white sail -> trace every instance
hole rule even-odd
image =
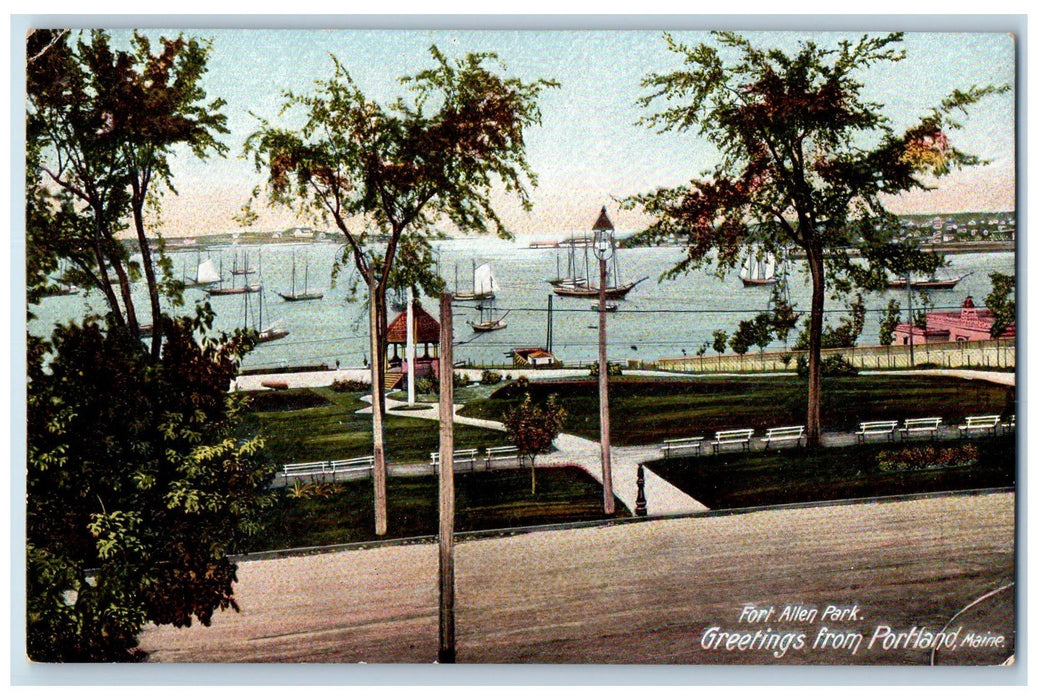
[[[776,269],[776,261],[774,257],[769,255],[764,264],[763,274],[760,276],[764,279],[770,279],[774,278]]]
[[[221,277],[214,262],[209,257],[199,264],[197,272],[196,281],[201,284],[207,284],[216,283],[221,281]]]
[[[499,289],[491,263],[485,263],[477,267],[474,273],[474,287],[473,291],[478,294],[496,293]]]

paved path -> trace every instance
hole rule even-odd
[[[888,664],[927,665],[927,649],[866,647],[877,625],[904,633],[916,625],[936,632],[979,596],[1015,580],[1015,498],[1010,493],[769,510],[710,517],[686,517],[588,528],[547,530],[508,537],[458,542],[456,547],[457,655],[459,663],[740,664],[737,679],[773,685],[776,664]],[[146,628],[140,642],[156,662],[234,662],[433,663],[437,648],[437,545],[417,544],[240,563],[234,594],[242,612],[216,612],[212,626]],[[1012,596],[954,620],[964,631],[1005,635],[1003,646],[942,652],[941,663],[999,664],[1014,651]],[[704,636],[712,625],[741,634],[767,629],[805,634],[805,646],[780,656],[766,649],[704,648]],[[816,641],[825,629],[866,635],[858,654]],[[811,622],[777,622],[785,605],[819,610]],[[827,605],[857,607],[856,619],[834,622],[819,617]],[[596,679],[615,683],[630,680],[630,667],[596,667]],[[777,608],[769,622],[739,620],[746,604]],[[253,667],[249,673],[276,683],[282,669]],[[701,682],[711,668],[696,666],[678,683]],[[338,683],[351,669],[340,667],[324,679]],[[443,683],[447,671],[426,666],[435,683]],[[547,672],[527,665],[526,674]],[[660,675],[681,670],[660,667]]]
[[[634,514],[637,498],[637,466],[641,463],[659,456],[659,450],[654,446],[614,447],[611,452],[611,467],[614,495]],[[557,450],[538,459],[538,464],[543,466],[558,465],[574,465],[582,469],[602,484],[600,443],[574,435],[560,434],[554,444]],[[652,472],[645,470],[645,482],[644,487],[649,515],[663,515],[686,514],[705,511],[706,507]],[[439,406],[421,410],[395,410],[407,403],[387,397],[387,414],[439,421]],[[500,422],[457,415],[462,404],[454,404],[454,419],[456,423],[500,431],[506,431]],[[371,413],[370,405],[360,411]],[[366,401],[370,402],[370,397],[365,397]]]

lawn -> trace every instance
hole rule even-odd
[[[805,380],[787,376],[669,378],[627,377],[610,380],[609,390],[613,445],[655,444],[664,439],[692,434],[708,435],[717,430],[745,428],[760,430],[775,426],[804,424],[808,396]],[[827,378],[823,380],[822,407],[823,430],[855,431],[860,421],[940,416],[947,425],[971,414],[1014,413],[1015,389],[990,383],[929,376],[883,376],[869,375],[849,378]],[[599,433],[597,380],[583,379],[532,381],[528,388],[535,401],[554,393],[570,416],[564,431],[597,440]],[[494,392],[488,399],[469,402],[462,411],[463,415],[497,420],[521,399],[521,392],[512,383]]]
[[[371,454],[372,434],[370,414],[358,414],[358,410],[368,405],[360,399],[364,392],[337,392],[329,388],[317,388],[269,392],[256,392],[250,395],[250,411],[246,420],[247,431],[264,437],[268,457],[277,464],[352,458]],[[423,462],[428,460],[429,453],[439,449],[439,426],[437,422],[425,419],[387,416],[385,423],[385,444],[387,461],[394,463]],[[490,430],[457,424],[454,430],[455,446],[460,449],[505,445],[509,442],[504,432]]]
[[[607,519],[602,510],[602,486],[578,467],[537,469],[536,494],[531,494],[530,471],[522,469],[461,473],[455,475],[456,507],[455,528],[457,532]],[[263,531],[246,544],[246,551],[256,551],[370,541],[375,540],[371,481],[362,480],[276,491],[274,506],[268,511]],[[438,482],[434,476],[390,477],[387,485],[388,507],[388,539],[435,535],[438,530]],[[630,517],[629,511],[619,502],[614,517]]]
[[[818,451],[796,448],[758,452],[738,452],[662,459],[646,463],[648,468],[711,509],[786,504],[852,498],[873,497],[952,490],[1009,487],[1015,486],[1015,434],[991,438],[931,442],[927,440],[830,448]],[[884,470],[880,465],[910,450],[919,451],[930,447],[939,452],[952,448],[960,452],[967,445],[975,446],[977,455],[972,463],[947,467]]]

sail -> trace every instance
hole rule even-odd
[[[198,267],[196,281],[202,284],[209,284],[221,281],[221,277],[214,262],[209,258],[201,262]]]
[[[760,276],[764,279],[770,279],[774,278],[776,269],[776,261],[774,257],[769,255],[764,264],[763,274]]]
[[[477,267],[474,273],[474,280],[473,291],[478,294],[496,293],[499,289],[491,263],[485,263]]]

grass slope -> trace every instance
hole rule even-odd
[[[740,428],[763,430],[769,427],[805,423],[807,403],[806,382],[796,377],[759,376],[659,379],[646,377],[611,379],[609,387],[613,445],[654,444],[666,438]],[[982,382],[930,376],[868,376],[823,379],[822,408],[823,430],[854,431],[860,421],[939,416],[948,424],[975,413],[1014,413],[1015,389]],[[599,434],[597,381],[589,378],[578,380],[551,380],[531,382],[528,389],[535,400],[555,394],[570,416],[564,431],[597,440]],[[509,384],[486,399],[467,403],[462,415],[497,420],[521,399],[521,392]]]
[[[531,493],[530,471],[525,469],[455,474],[456,508],[455,528],[457,532],[604,519],[601,485],[580,469],[573,467],[538,469],[535,494]],[[375,540],[371,481],[363,480],[305,489],[305,497],[295,497],[292,490],[277,492],[273,506],[267,513],[264,530],[247,544],[248,551],[255,551],[324,545]],[[389,478],[387,486],[389,528],[386,537],[394,538],[435,535],[438,530],[438,481],[432,476]],[[629,517],[630,513],[618,502],[615,517]]]

